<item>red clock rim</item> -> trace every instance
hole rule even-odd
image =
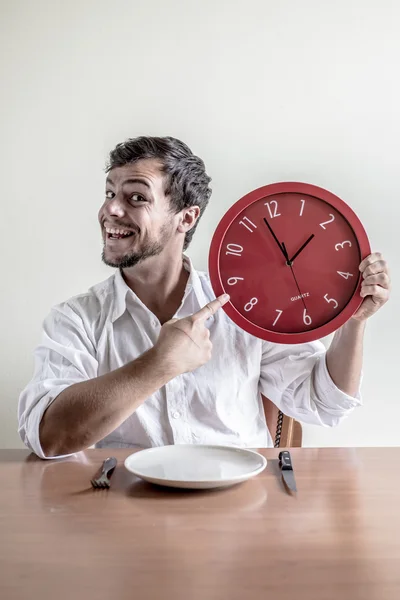
[[[214,292],[217,297],[226,292],[222,284],[219,267],[219,259],[222,243],[229,227],[235,218],[247,207],[255,202],[268,196],[283,193],[297,193],[313,196],[330,204],[346,219],[353,230],[358,242],[362,260],[371,253],[370,244],[365,229],[355,212],[342,200],[332,192],[311,184],[296,182],[279,182],[260,187],[248,193],[232,205],[221,219],[214,233],[210,246],[208,266],[211,283]],[[294,344],[314,341],[330,335],[350,319],[360,306],[363,300],[360,296],[360,291],[362,279],[360,274],[357,287],[351,299],[342,311],[330,321],[321,326],[306,332],[289,334],[275,332],[258,326],[247,319],[229,302],[222,308],[230,318],[240,327],[247,332],[257,337],[270,342],[286,344]]]

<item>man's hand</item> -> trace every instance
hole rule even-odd
[[[382,307],[386,303],[389,298],[390,292],[390,277],[387,263],[379,252],[370,255],[362,261],[359,268],[362,274],[363,278],[361,289],[361,295],[364,299],[363,303],[352,318],[359,321],[364,321],[370,317]]]
[[[176,375],[191,371],[199,367],[209,361],[211,357],[212,345],[209,331],[205,324],[208,318],[214,315],[218,309],[222,307],[229,299],[229,295],[225,294],[210,302],[199,311],[188,317],[180,319],[172,319],[164,324],[161,329],[160,335],[154,348],[160,356],[166,359],[172,371]]]

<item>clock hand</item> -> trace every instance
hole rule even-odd
[[[286,249],[284,252],[283,245],[284,244],[281,245],[276,236],[270,225],[265,217],[264,216],[264,221],[270,231],[280,250],[284,256],[287,261],[288,259],[286,251]]]
[[[287,264],[290,268],[294,279],[296,284],[296,286],[300,296],[305,309],[307,312],[307,308],[303,297],[296,277],[292,266],[292,262],[290,260],[289,262],[287,251],[284,243],[282,243],[282,247],[285,255],[286,258],[287,256]]]
[[[289,263],[289,258],[284,242],[281,243],[283,244],[281,244],[284,255],[287,262],[286,264],[289,266],[290,266]]]
[[[288,259],[290,263],[293,263],[294,260],[304,249],[313,238],[314,236],[314,234],[312,234],[307,240],[294,255],[290,260]]]
[[[282,244],[279,242],[276,236],[266,218],[264,216],[264,220],[272,235],[283,255],[285,259],[287,266],[289,266],[296,284],[296,286],[300,296],[305,309],[307,311],[306,305],[300,289],[292,266],[292,261],[290,261],[285,244],[282,241]],[[299,253],[311,240],[314,235],[314,233],[296,254],[295,258]]]

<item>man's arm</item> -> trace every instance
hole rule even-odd
[[[107,374],[74,384],[63,390],[47,408],[40,423],[39,432],[41,446],[46,456],[55,456],[73,453],[82,450],[95,443],[113,431],[122,423],[150,396],[175,376],[199,367],[210,359],[212,347],[205,321],[227,302],[229,296],[223,296],[206,305],[203,309],[191,316],[180,320],[174,319],[164,324],[156,345],[137,359],[118,369]]]
[[[366,320],[386,302],[389,296],[390,282],[387,265],[380,254],[376,253],[366,258],[360,266],[363,277],[361,293],[364,300],[358,311],[335,335],[330,348],[327,353],[320,342],[304,344],[299,347],[290,347],[263,343],[263,349],[259,387],[262,394],[267,397],[287,415],[306,423],[334,426],[361,403],[357,395],[361,374],[363,338]]]
[[[361,289],[361,296],[365,299],[354,317],[335,333],[332,343],[327,352],[326,361],[329,373],[336,386],[345,393],[351,396],[355,396],[359,388],[361,375],[363,351],[363,342],[366,320],[376,312],[389,299],[390,283],[390,278],[387,265],[380,253],[373,253],[362,262],[360,267],[363,277],[363,281]]]
[[[336,386],[342,391],[350,396],[355,396],[359,390],[361,377],[363,354],[363,343],[365,327],[365,322],[361,322],[351,319],[335,333],[334,337],[326,355],[326,362],[329,374]]]
[[[154,347],[135,360],[120,368],[99,377],[71,385],[57,396],[44,413],[39,428],[40,442],[45,455],[51,457],[74,453],[92,445],[120,426],[144,401],[176,375],[172,367]]]

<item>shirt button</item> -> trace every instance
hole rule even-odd
[[[174,412],[172,416],[173,416],[174,419],[179,419],[181,415],[180,414],[177,410],[176,412]]]
[[[152,326],[155,327],[157,326],[157,321],[156,320],[152,320]]]

